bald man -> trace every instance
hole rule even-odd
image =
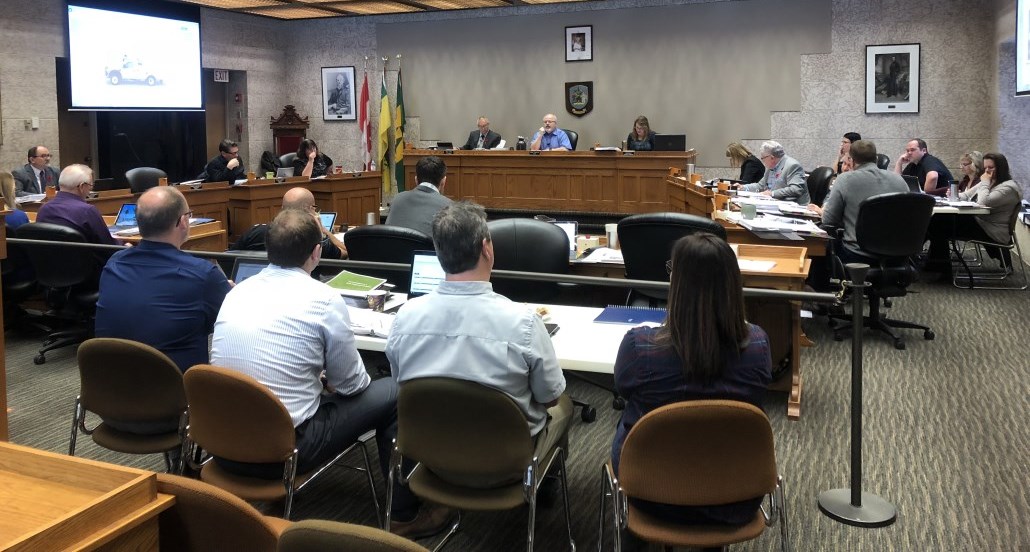
[[[287,191],[283,196],[282,209],[293,209],[310,213],[319,223],[323,236],[321,258],[330,259],[347,259],[347,252],[344,243],[328,230],[321,225],[318,208],[313,195],[308,189],[301,187],[295,187]],[[254,226],[241,236],[231,249],[238,250],[265,251],[265,239],[268,229],[268,224],[259,224]]]
[[[129,339],[147,344],[164,353],[184,372],[193,365],[208,363],[208,340],[221,305],[231,286],[218,265],[180,251],[188,236],[191,211],[184,196],[174,187],[161,186],[148,189],[137,201],[137,221],[142,239],[138,246],[117,253],[110,258],[101,275],[95,325],[96,336]]]
[[[543,125],[534,136],[530,146],[530,150],[537,151],[568,151],[572,149],[571,142],[567,134],[557,126],[557,117],[553,114],[546,114],[543,118]]]
[[[466,144],[461,148],[465,150],[482,149],[494,149],[499,145],[502,139],[501,135],[491,130],[489,126],[491,122],[484,116],[480,116],[477,122],[477,130],[471,132]]]
[[[36,222],[56,224],[72,228],[80,232],[88,243],[115,245],[121,244],[111,234],[98,209],[86,200],[93,188],[93,172],[90,167],[76,163],[65,168],[59,176],[59,190],[55,197],[42,205],[37,213]]]

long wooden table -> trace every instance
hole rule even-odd
[[[800,322],[800,303],[796,301],[785,302],[781,300],[758,298],[749,298],[746,302],[748,320],[762,327],[769,335],[771,354],[775,366],[781,359],[789,360],[791,368],[790,377],[781,379],[773,384],[773,388],[788,392],[787,410],[788,418],[799,419],[803,383],[800,356],[800,350],[805,339]],[[766,272],[742,269],[743,283],[747,287],[794,291],[802,291],[812,262],[804,247],[743,244],[734,244],[739,260],[770,261],[775,263],[772,269]],[[625,278],[625,266],[617,263],[597,263],[571,262],[570,272],[576,275],[618,278]]]
[[[407,190],[416,186],[415,163],[426,155],[437,155],[447,164],[447,183],[443,193],[453,199],[468,199],[489,208],[531,210],[629,214],[668,211],[668,201],[664,181],[670,167],[682,167],[695,161],[696,152],[637,152],[629,156],[618,152],[575,151],[571,152],[537,152],[494,150],[465,151],[410,150],[405,152],[405,183]]]
[[[381,174],[377,172],[335,174],[324,179],[312,180],[302,177],[290,178],[280,184],[272,180],[258,179],[230,188],[228,206],[231,235],[240,236],[255,224],[270,222],[281,208],[283,196],[288,189],[298,186],[310,189],[320,210],[338,213],[337,223],[342,227],[365,224],[367,212],[379,213],[381,201]]]

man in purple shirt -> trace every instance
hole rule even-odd
[[[96,207],[85,201],[93,187],[93,171],[87,165],[75,164],[67,167],[60,173],[58,193],[54,198],[46,202],[38,211],[36,222],[56,224],[72,228],[80,232],[89,243],[116,245],[121,244],[111,234],[100,213]]]

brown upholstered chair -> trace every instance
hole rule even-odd
[[[615,479],[610,461],[603,466],[598,549],[603,545],[606,497],[614,496],[613,518],[615,550],[622,550],[618,530],[627,529],[644,540],[672,547],[720,547],[757,538],[767,526],[779,522],[781,550],[789,550],[789,543],[781,478],[777,474],[772,431],[767,417],[761,410],[747,403],[724,400],[701,400],[680,402],[659,408],[645,415],[628,433],[621,453],[619,478]],[[753,498],[768,495],[769,511],[763,506],[748,524],[741,526],[679,524],[646,514],[628,502],[629,497],[670,505],[697,506],[727,504]]]
[[[306,520],[292,524],[280,537],[278,552],[305,552],[342,551],[378,552],[429,552],[426,548],[404,538],[379,529],[365,526],[322,520]]]
[[[197,365],[188,370],[183,379],[189,405],[190,421],[184,441],[182,457],[188,461],[194,457],[197,446],[213,456],[237,462],[263,464],[268,463],[283,464],[283,477],[279,479],[262,479],[238,475],[225,470],[213,461],[204,463],[200,472],[201,479],[226,490],[246,500],[269,501],[284,499],[284,518],[289,520],[294,494],[359,445],[364,459],[364,468],[354,468],[366,473],[377,519],[380,513],[367,447],[374,434],[371,430],[345,450],[316,469],[304,474],[297,474],[298,455],[295,445],[295,429],[288,411],[272,392],[252,377],[230,369],[209,365]]]
[[[251,505],[232,494],[207,483],[175,475],[157,474],[157,492],[176,496],[175,505],[159,515],[160,550],[170,552],[196,552],[212,550],[244,550],[250,552],[275,552],[281,533],[292,524],[280,518],[263,515]]]
[[[80,393],[76,398],[68,455],[75,456],[78,431],[91,436],[94,443],[111,450],[133,454],[164,453],[168,471],[176,471],[178,464],[169,453],[181,447],[187,421],[187,404],[183,387],[182,374],[173,361],[155,348],[134,341],[110,338],[93,338],[82,343],[77,352],[80,377]],[[163,426],[169,429],[160,433],[144,434],[145,429],[139,429],[140,433],[126,431],[127,427]],[[92,429],[86,427],[85,415],[87,411],[97,414],[104,420]]]
[[[388,483],[387,527],[388,527],[393,486],[399,484],[408,485],[416,495],[432,502],[461,510],[501,510],[512,509],[528,503],[527,551],[533,550],[537,494],[540,484],[552,468],[556,468],[560,479],[570,548],[576,549],[572,538],[566,479],[566,450],[559,445],[548,451],[536,450],[525,416],[515,402],[504,393],[473,382],[450,378],[421,378],[401,383],[398,398],[398,432]],[[486,488],[462,485],[455,482],[470,479],[512,482]],[[402,457],[418,463],[406,477],[401,470]],[[458,520],[437,546],[438,551],[460,527],[460,514]],[[553,551],[558,546],[547,546]]]

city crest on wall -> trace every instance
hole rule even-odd
[[[920,77],[920,44],[877,45],[866,46],[866,113],[919,113]]]
[[[582,116],[592,111],[593,107],[593,81],[585,81],[581,82],[565,82],[565,102],[567,111],[571,114],[577,116]]]

